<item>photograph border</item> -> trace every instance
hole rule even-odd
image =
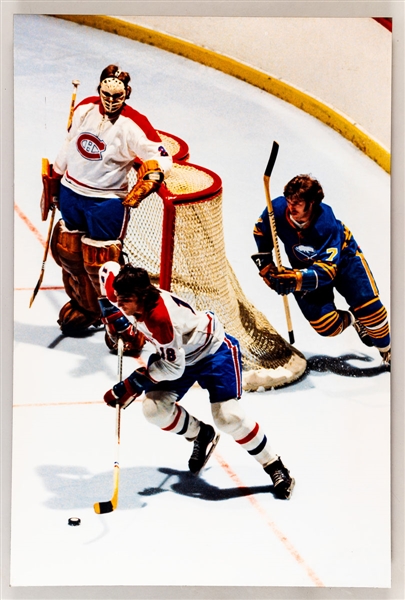
[[[1,0],[1,216],[0,220],[1,234],[1,314],[0,318],[1,344],[1,556],[1,598],[5,600],[24,599],[30,600],[97,599],[135,599],[230,598],[234,600],[268,598],[299,600],[312,598],[339,600],[344,597],[362,600],[386,599],[401,600],[405,599],[404,566],[404,454],[404,312],[405,300],[403,275],[405,271],[403,242],[405,238],[404,195],[405,134],[404,125],[404,46],[405,2],[355,2],[301,0],[296,2],[284,1],[171,1],[126,2],[52,1],[45,2],[26,0],[18,2]],[[305,17],[393,17],[393,78],[391,167],[391,276],[392,286],[391,311],[393,362],[391,392],[392,488],[391,492],[392,524],[392,585],[390,589],[346,588],[248,587],[134,586],[10,587],[11,459],[12,429],[13,329],[13,263],[11,259],[14,240],[13,228],[14,216],[12,199],[14,190],[13,139],[13,18],[15,14],[95,14],[172,16]]]

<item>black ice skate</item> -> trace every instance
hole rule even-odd
[[[363,343],[364,344],[369,347],[373,347],[374,345],[373,341],[372,340],[367,332],[367,330],[363,324],[355,318],[353,325],[358,335]]]
[[[201,421],[200,430],[197,437],[194,441],[193,451],[188,463],[189,469],[193,475],[197,476],[206,464],[217,444],[219,440],[220,435],[216,433],[213,427],[202,422]]]
[[[264,468],[265,472],[271,477],[274,487],[274,493],[278,499],[288,499],[290,498],[295,484],[295,480],[289,476],[289,469],[286,469],[281,460],[279,456],[278,459]]]

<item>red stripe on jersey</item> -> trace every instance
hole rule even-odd
[[[256,422],[254,429],[244,438],[240,440],[236,440],[240,445],[245,444],[249,442],[257,435],[259,428],[258,422],[257,424]]]
[[[168,426],[164,428],[161,429],[164,431],[170,431],[175,428],[179,421],[181,414],[181,409],[179,405],[176,405],[177,413],[173,422]]]
[[[151,333],[151,335],[159,344],[167,344],[173,341],[174,335],[174,331],[172,322],[169,313],[162,297],[160,295],[158,302],[155,308],[153,308],[149,315],[146,316],[144,321],[145,325]]]
[[[125,104],[121,112],[121,116],[126,117],[132,120],[135,124],[139,126],[146,135],[149,140],[155,142],[162,142],[160,137],[147,118],[147,117],[137,111],[131,107]]]
[[[242,380],[239,362],[238,357],[238,350],[236,346],[225,336],[224,341],[231,350],[234,366],[237,383],[237,397],[239,398],[242,394]]]

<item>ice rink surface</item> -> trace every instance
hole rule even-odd
[[[15,586],[263,586],[390,587],[390,373],[369,375],[381,364],[377,351],[363,346],[352,328],[336,339],[322,339],[308,326],[291,298],[290,304],[297,348],[309,359],[322,356],[326,371],[309,370],[300,382],[284,388],[242,395],[242,406],[260,423],[297,482],[290,502],[275,500],[269,479],[260,466],[224,433],[202,477],[194,479],[186,471],[191,445],[146,423],[138,401],[123,412],[121,431],[121,479],[119,507],[113,514],[96,515],[92,504],[112,497],[114,450],[114,411],[103,404],[103,394],[117,381],[117,358],[106,350],[102,329],[82,339],[63,338],[56,322],[59,310],[66,300],[59,267],[48,257],[43,285],[31,309],[28,303],[40,272],[48,226],[40,218],[41,157],[48,157],[51,163],[64,139],[72,89],[71,81],[79,78],[78,100],[95,93],[100,72],[107,64],[117,63],[131,74],[133,91],[129,104],[146,115],[155,127],[183,138],[190,147],[190,161],[219,173],[223,183],[224,232],[227,255],[248,298],[265,313],[281,335],[287,336],[282,300],[262,285],[250,256],[255,250],[251,228],[265,205],[263,174],[274,138],[281,146],[272,178],[272,197],[280,195],[286,182],[298,173],[310,173],[319,179],[334,213],[352,230],[371,267],[385,305],[390,303],[390,176],[337,133],[292,106],[236,79],[153,47],[49,17],[15,15],[15,315],[11,583]],[[212,422],[206,392],[194,387],[182,402],[196,417]],[[357,378],[335,373],[336,359],[349,354],[358,356],[348,363],[359,370]],[[70,516],[81,517],[80,528],[66,525]],[[131,358],[124,359],[124,375],[131,373]]]

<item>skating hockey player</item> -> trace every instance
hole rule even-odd
[[[51,242],[52,253],[57,263],[62,267],[64,287],[70,299],[60,310],[58,322],[64,335],[76,335],[100,322],[101,315],[98,302],[99,290],[98,273],[100,266],[109,260],[120,261],[121,251],[120,237],[127,212],[126,207],[136,207],[143,199],[157,188],[171,169],[172,161],[159,136],[146,117],[127,105],[131,92],[130,75],[115,65],[109,65],[101,73],[97,96],[85,98],[75,108],[71,126],[65,141],[54,162],[52,179],[48,183],[53,195],[58,197],[58,204],[62,217],[55,226]],[[127,176],[136,158],[140,165],[135,186],[128,192]]]
[[[136,359],[138,366],[130,376],[116,385],[104,395],[104,400],[108,405],[115,406],[117,402],[124,408],[145,391],[143,412],[147,420],[164,431],[179,435],[194,444],[188,466],[192,474],[197,475],[205,465],[220,438],[213,427],[199,420],[178,403],[195,382],[208,391],[214,424],[220,430],[231,435],[236,442],[260,463],[273,482],[274,495],[280,499],[289,499],[295,482],[279,457],[273,451],[260,425],[245,415],[239,401],[242,393],[241,355],[238,341],[226,333],[214,313],[209,311],[198,311],[178,297],[151,284],[148,273],[143,268],[136,268],[128,264],[121,268],[115,263],[106,263],[100,271],[101,289],[107,295],[99,299],[107,331],[115,343],[119,334],[127,347],[132,346],[138,351]],[[136,324],[132,325],[130,320],[133,316]]]
[[[254,236],[258,251],[252,258],[258,267],[261,276],[267,285],[281,295],[293,293],[302,313],[319,335],[332,337],[340,334],[348,327],[353,325],[363,343],[368,346],[377,348],[384,362],[390,366],[391,356],[390,329],[386,310],[381,301],[376,283],[362,251],[349,230],[340,220],[336,219],[331,207],[323,202],[324,194],[320,182],[308,175],[298,175],[286,184],[283,195],[272,201],[277,234],[283,244],[292,268],[282,267],[279,273],[272,256],[273,244],[267,207],[254,225]],[[349,310],[336,309],[334,299],[334,290],[340,293],[348,304]]]

